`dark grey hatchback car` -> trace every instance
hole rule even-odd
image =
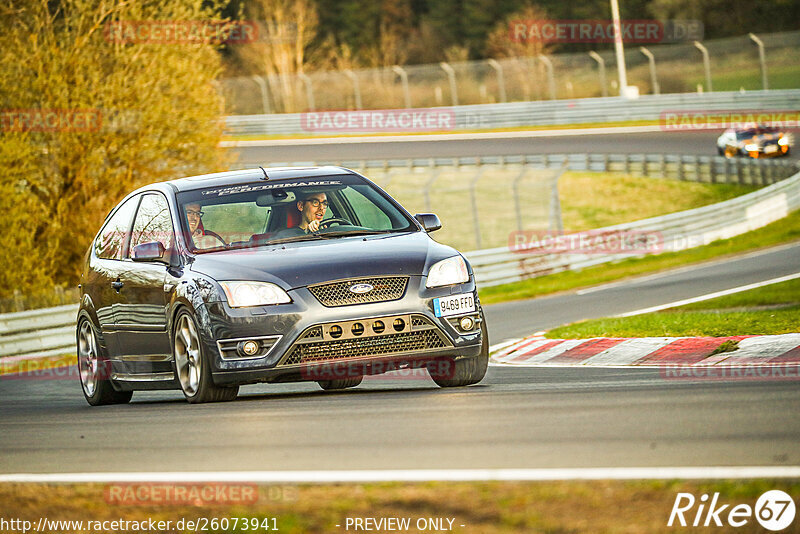
[[[244,170],[193,177],[149,185],[131,193],[111,211],[86,255],[77,325],[78,362],[83,393],[91,405],[129,402],[135,389],[180,389],[191,403],[233,400],[241,385],[262,382],[316,381],[324,390],[358,386],[363,376],[410,368],[425,368],[439,386],[463,386],[479,382],[487,372],[488,336],[471,266],[456,250],[432,240],[428,234],[442,226],[434,214],[411,215],[376,185],[353,171],[337,167]]]

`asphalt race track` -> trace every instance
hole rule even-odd
[[[147,471],[205,471],[528,468],[581,467],[764,466],[800,465],[800,381],[731,381],[665,378],[658,369],[549,368],[513,368],[492,366],[483,382],[467,388],[439,389],[425,374],[371,378],[353,390],[325,393],[312,383],[243,387],[237,402],[189,406],[179,392],[137,392],[131,405],[90,408],[84,401],[77,378],[0,380],[0,474]],[[604,286],[590,290],[486,307],[492,344],[579,319],[618,314],[800,272],[800,242],[773,249]],[[450,156],[580,152],[714,154],[715,132],[671,133],[659,132],[520,139],[289,146],[238,148],[245,163]]]
[[[800,464],[800,380],[732,382],[665,378],[656,369],[514,368],[492,366],[482,384],[466,388],[441,390],[424,374],[397,378],[375,377],[353,390],[326,394],[314,384],[261,385],[244,387],[237,402],[194,406],[186,404],[179,392],[135,393],[132,405],[91,408],[83,400],[77,378],[57,380],[0,380],[0,473],[162,471],[424,469],[588,467],[739,466]],[[800,271],[800,243],[769,251],[613,286],[581,295],[571,294],[487,307],[487,318],[493,342],[576,319],[623,312]]]
[[[586,135],[557,135],[546,137],[458,140],[430,140],[370,143],[366,144],[356,143],[343,138],[341,143],[327,144],[284,144],[274,146],[238,147],[234,149],[238,154],[240,163],[256,166],[277,162],[336,162],[341,160],[444,157],[574,153],[637,153],[704,155],[709,156],[716,155],[716,140],[721,131],[697,131],[693,132],[665,132],[609,133]],[[789,157],[797,160],[799,151],[796,146]],[[794,138],[800,141],[800,130],[794,130]]]

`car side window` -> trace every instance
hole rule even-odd
[[[165,249],[170,249],[174,243],[173,227],[168,202],[161,194],[146,194],[142,198],[134,223],[129,250],[133,251],[134,247],[140,244],[152,242],[161,242]]]
[[[96,239],[95,244],[95,253],[97,257],[104,259],[122,259],[122,251],[126,238],[131,227],[131,221],[138,202],[140,197],[138,195],[127,200],[114,214],[105,225]]]

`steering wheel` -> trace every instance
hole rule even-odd
[[[341,225],[349,225],[353,226],[351,222],[345,219],[341,218],[331,218],[321,222],[319,226],[320,229],[326,228],[331,225],[335,223]]]
[[[220,241],[223,245],[227,246],[228,243],[218,234],[212,231],[208,230],[204,230],[204,234],[211,237],[215,238]]]

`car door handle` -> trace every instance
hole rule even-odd
[[[111,284],[112,288],[116,290],[118,292],[121,290],[124,285],[123,281],[118,280],[111,282]]]

